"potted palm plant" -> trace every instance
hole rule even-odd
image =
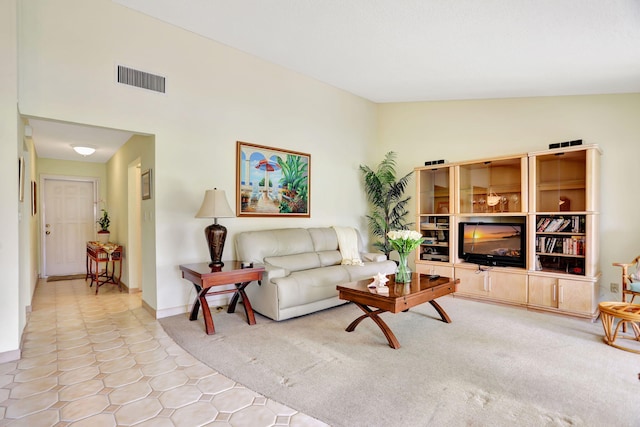
[[[374,242],[372,246],[384,253],[389,258],[390,252],[395,250],[389,241],[388,233],[393,230],[407,230],[412,223],[406,222],[405,218],[408,213],[406,206],[411,196],[404,197],[404,193],[413,170],[398,180],[395,169],[395,152],[389,151],[375,170],[365,165],[360,165],[360,169],[363,175],[365,191],[372,211],[367,217],[371,233],[375,236],[379,237],[383,240]]]
[[[110,220],[108,212],[104,209],[102,209],[102,215],[97,222],[100,227],[98,231],[98,241],[106,244],[109,240],[110,234],[109,228],[110,224]]]

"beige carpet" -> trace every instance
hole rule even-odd
[[[351,333],[345,332],[346,326],[362,312],[351,304],[278,323],[257,315],[257,325],[248,326],[241,306],[235,314],[213,311],[216,335],[206,336],[202,319],[190,323],[186,314],[159,320],[167,333],[186,350],[213,368],[264,395],[335,426],[640,426],[640,356],[604,345],[602,324],[450,297],[438,299],[453,321],[450,325],[439,321],[433,308],[427,304],[396,315],[387,313],[383,315],[402,345],[397,351],[390,348],[381,332],[368,318]]]

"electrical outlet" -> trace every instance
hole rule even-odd
[[[614,282],[610,283],[610,289],[612,293],[618,293],[619,291],[619,285],[620,284]]]

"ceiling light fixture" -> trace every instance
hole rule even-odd
[[[72,145],[72,147],[77,153],[82,155],[83,156],[88,156],[94,153],[96,150],[95,148],[88,146],[82,146]]]

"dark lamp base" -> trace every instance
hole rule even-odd
[[[213,268],[221,268],[224,264],[221,260],[223,252],[225,240],[226,240],[227,229],[223,226],[218,224],[212,224],[205,228],[205,234],[209,249],[211,260],[212,262],[208,265]]]

